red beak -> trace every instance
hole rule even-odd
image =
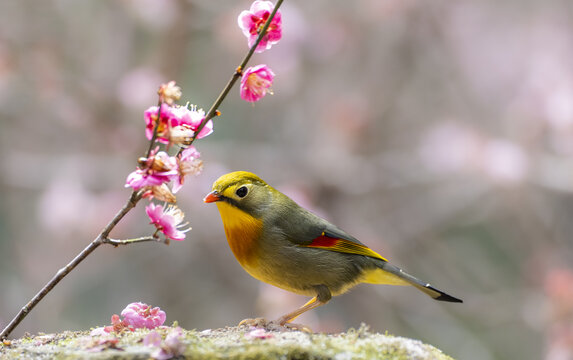
[[[221,200],[221,198],[220,194],[216,191],[213,191],[208,194],[207,194],[203,200],[205,203],[209,203],[216,202]]]

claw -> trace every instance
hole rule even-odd
[[[261,317],[257,318],[248,318],[241,321],[238,326],[243,326],[243,325],[251,327],[261,327],[266,328],[269,322],[265,319]]]

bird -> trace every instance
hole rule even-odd
[[[359,283],[398,285],[410,285],[438,301],[462,303],[461,299],[454,297],[407,273],[335,225],[300,206],[289,197],[269,185],[258,176],[248,171],[235,171],[221,176],[213,183],[212,190],[204,198],[204,203],[216,203],[220,214],[229,246],[241,266],[254,278],[282,289],[312,298],[305,304],[272,322],[286,327],[297,317],[305,312],[328,303],[333,296],[341,295]]]

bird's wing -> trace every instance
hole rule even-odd
[[[273,213],[274,216],[268,216],[265,220],[269,222],[265,228],[272,229],[286,239],[297,246],[322,249],[342,253],[362,255],[381,260],[387,263],[386,259],[363,244],[358,240],[324,219],[301,207],[285,195],[275,190],[274,195],[280,198],[278,200],[282,205],[281,210]]]
[[[291,222],[288,226],[289,240],[299,246],[323,249],[337,252],[362,255],[386,261],[388,261],[380,255],[363,244],[358,240],[329,222],[299,207],[299,214],[303,216],[296,216],[296,225]],[[286,221],[285,217],[282,221]]]
[[[313,239],[308,243],[300,246],[316,248],[345,253],[362,255],[386,261],[388,261],[377,253],[353,238],[349,238],[332,233],[327,230],[325,230],[317,237]]]

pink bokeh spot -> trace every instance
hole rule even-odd
[[[158,307],[153,308],[150,306],[141,302],[136,302],[128,305],[121,313],[124,318],[124,322],[136,329],[141,328],[153,329],[161,325],[165,322],[166,316],[165,312]]]
[[[272,2],[268,1],[257,1],[259,0],[253,2],[249,10],[242,11],[238,18],[238,24],[244,34],[248,39],[248,46],[252,48],[260,32],[273,10],[274,6]],[[280,11],[277,11],[270,24],[265,35],[262,38],[255,51],[259,53],[269,49],[281,39],[282,35],[282,21]]]
[[[247,68],[243,73],[241,81],[240,94],[242,99],[251,102],[255,102],[259,100],[268,93],[272,94],[271,87],[272,86],[275,74],[266,64],[262,64],[256,66]]]

